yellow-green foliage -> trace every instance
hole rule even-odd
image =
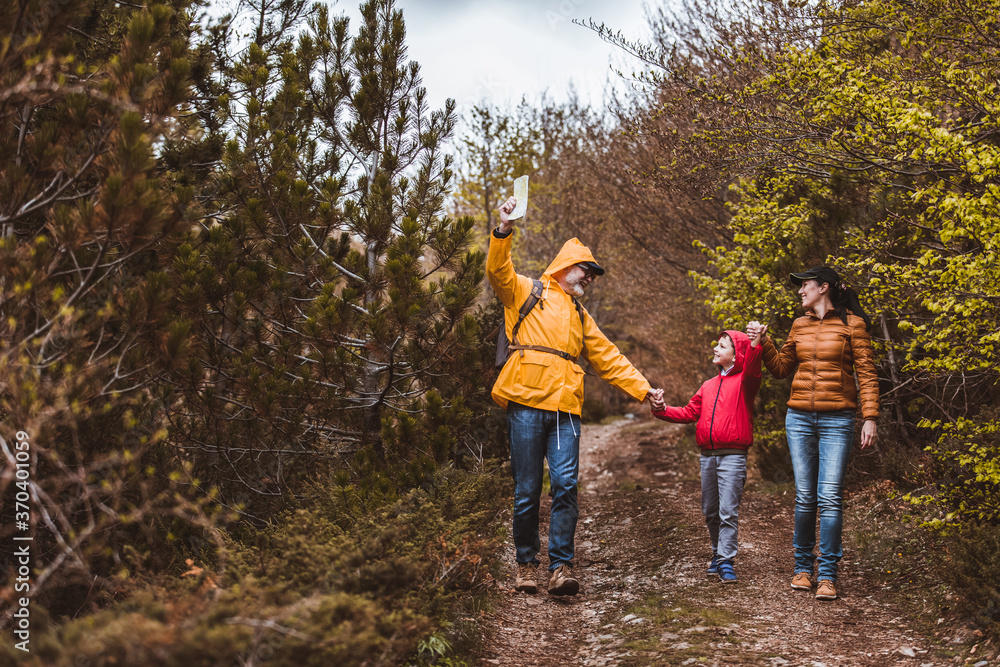
[[[186,572],[162,578],[112,608],[59,626],[39,617],[33,627],[31,655],[15,650],[8,636],[0,647],[0,655],[30,666],[71,667],[85,659],[88,665],[128,667],[212,667],[228,664],[345,666],[371,664],[405,664],[416,656],[422,641],[449,628],[449,620],[489,581],[493,555],[498,551],[497,514],[508,506],[507,473],[497,469],[477,474],[442,468],[423,489],[412,491],[400,500],[352,519],[342,513],[335,489],[318,485],[312,491],[326,494],[328,500],[276,517],[272,526],[230,538],[227,570],[221,582],[193,563]]]
[[[874,316],[873,336],[884,390],[883,417],[921,429],[936,462],[926,468],[941,474],[934,491],[949,520],[999,520],[994,501],[1000,478],[995,441],[996,419],[975,416],[982,406],[995,404],[1000,357],[1000,145],[996,140],[1000,119],[996,33],[997,0],[972,0],[957,5],[941,0],[874,0],[867,2],[815,6],[815,30],[770,58],[759,76],[729,100],[737,101],[731,127],[714,127],[702,135],[719,146],[736,138],[766,161],[767,168],[745,170],[733,188],[733,248],[704,249],[718,274],[700,281],[711,292],[710,305],[725,326],[741,326],[748,318],[767,319],[779,343],[798,307],[786,274],[820,263],[833,264],[860,292],[863,306]]]
[[[927,475],[934,492],[926,494],[906,494],[905,499],[916,505],[940,509],[936,514],[926,517],[925,525],[939,529],[953,528],[969,523],[989,523],[1000,524],[1000,409],[992,407],[983,410],[975,419],[959,418],[949,423],[922,423],[926,427],[940,429],[941,435],[936,444],[926,448],[934,454],[933,464]]]

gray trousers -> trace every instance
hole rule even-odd
[[[710,535],[714,554],[725,560],[734,560],[737,554],[738,512],[746,477],[747,454],[729,454],[722,456],[701,456],[702,509]]]

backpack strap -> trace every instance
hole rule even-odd
[[[509,349],[524,349],[521,347],[514,348],[518,345],[517,338],[517,334],[522,323],[525,318],[542,297],[543,292],[542,281],[534,279],[531,291],[519,310],[519,317],[512,329],[511,341],[511,345]]]
[[[512,330],[510,350],[520,350],[523,357],[523,350],[532,350],[544,352],[557,355],[567,360],[575,362],[576,358],[561,350],[540,345],[523,345],[518,342],[517,338],[517,334],[521,324],[531,309],[540,301],[543,290],[541,280],[533,280],[533,286],[531,292],[519,310],[519,317]],[[544,303],[539,307],[544,308]]]
[[[532,350],[544,352],[556,355],[562,358],[575,363],[577,362],[577,357],[573,357],[567,352],[553,348],[539,345],[529,345],[511,344],[509,347],[510,350],[518,350],[522,351],[522,356],[524,350]]]
[[[513,328],[509,350],[520,350],[523,357],[523,350],[532,350],[550,353],[579,365],[578,357],[573,356],[562,350],[540,345],[523,345],[517,342],[517,333],[522,322],[530,311],[540,301],[542,294],[542,284],[540,280],[533,280],[533,286],[531,292],[519,310],[519,317]],[[580,317],[582,329],[584,321],[584,310],[576,298],[571,298]],[[584,369],[588,374],[597,375],[592,372]],[[544,309],[544,303],[540,307]]]

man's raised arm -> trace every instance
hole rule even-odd
[[[516,199],[511,197],[499,207],[500,225],[491,232],[486,271],[488,279],[495,292],[505,307],[511,308],[515,307],[518,277],[514,269],[511,257],[511,236],[514,226],[513,222],[508,219],[516,204]]]

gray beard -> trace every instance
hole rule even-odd
[[[585,292],[583,287],[579,283],[571,285],[567,285],[564,291],[573,296],[578,298],[584,296]]]

